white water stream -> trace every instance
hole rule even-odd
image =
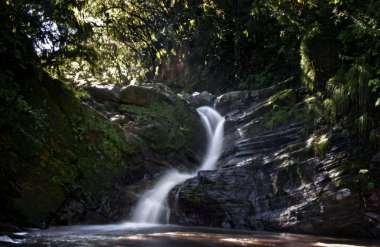
[[[197,111],[201,118],[203,126],[205,127],[207,134],[207,149],[205,157],[199,168],[194,173],[181,173],[174,169],[169,171],[162,177],[159,180],[152,189],[145,192],[138,202],[133,212],[132,219],[133,222],[144,223],[153,223],[168,222],[169,213],[170,213],[167,200],[168,194],[172,188],[190,178],[196,176],[198,171],[207,170],[215,170],[217,162],[223,150],[223,136],[225,119],[217,111],[212,108],[207,106],[204,106],[197,109]]]

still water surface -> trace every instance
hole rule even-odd
[[[24,246],[35,247],[39,246],[76,247],[115,247],[119,246],[134,247],[221,247],[229,246],[234,247],[247,246],[268,247],[266,246],[295,247],[343,247],[380,246],[380,242],[361,240],[342,239],[304,235],[293,234],[227,230],[212,228],[185,227],[170,225],[141,224],[133,223],[122,223],[124,224],[102,225],[93,225],[62,227],[56,227],[45,230],[33,230],[23,233],[16,233],[6,236],[0,236],[0,246]]]

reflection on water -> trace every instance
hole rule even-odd
[[[233,247],[248,246],[266,247],[269,246],[292,247],[364,247],[380,246],[380,242],[376,242],[357,240],[341,239],[304,235],[279,233],[240,231],[210,228],[183,227],[171,225],[141,224],[133,223],[122,223],[124,224],[102,225],[93,225],[62,227],[56,227],[41,231],[39,230],[33,230],[27,233],[17,233],[7,236],[0,236],[0,246],[56,246],[60,247],[73,246],[87,246],[104,247],[108,246],[147,247],[202,247],[229,246]]]

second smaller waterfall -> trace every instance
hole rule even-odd
[[[204,106],[197,109],[197,111],[201,118],[207,134],[207,148],[205,157],[199,168],[193,173],[181,173],[174,169],[167,172],[156,184],[151,190],[146,191],[138,202],[132,216],[132,221],[142,223],[151,223],[168,222],[169,209],[167,201],[168,194],[172,188],[190,178],[196,176],[197,172],[203,170],[215,170],[217,162],[223,151],[223,136],[225,119],[216,111],[212,107]]]

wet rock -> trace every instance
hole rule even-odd
[[[196,92],[191,95],[188,96],[189,103],[195,107],[206,106],[212,106],[214,102],[215,98],[216,97],[212,94],[206,91],[204,91],[200,93]]]
[[[257,90],[250,90],[236,91],[228,92],[219,96],[215,100],[215,107],[219,112],[223,114],[235,112],[237,111],[244,112],[243,109],[247,110],[247,106],[252,107],[256,105],[251,103],[258,103],[264,100],[273,95],[281,90],[285,89],[292,83],[293,79],[292,77],[286,80],[275,85],[271,87]]]
[[[349,187],[357,174],[348,172],[346,168],[352,159],[349,149],[350,139],[342,129],[335,129],[326,133],[313,135],[306,116],[299,96],[303,90],[290,91],[282,89],[271,88],[262,90],[231,92],[218,97],[215,106],[226,115],[224,154],[220,160],[216,171],[201,172],[198,176],[188,180],[173,189],[170,194],[171,214],[171,221],[178,224],[212,226],[232,228],[292,232],[331,235],[370,237],[379,237],[377,216],[365,213],[372,212],[379,212],[380,208],[376,203],[378,195],[372,192],[371,199],[366,199],[366,210],[363,204],[363,196],[357,189]]]

